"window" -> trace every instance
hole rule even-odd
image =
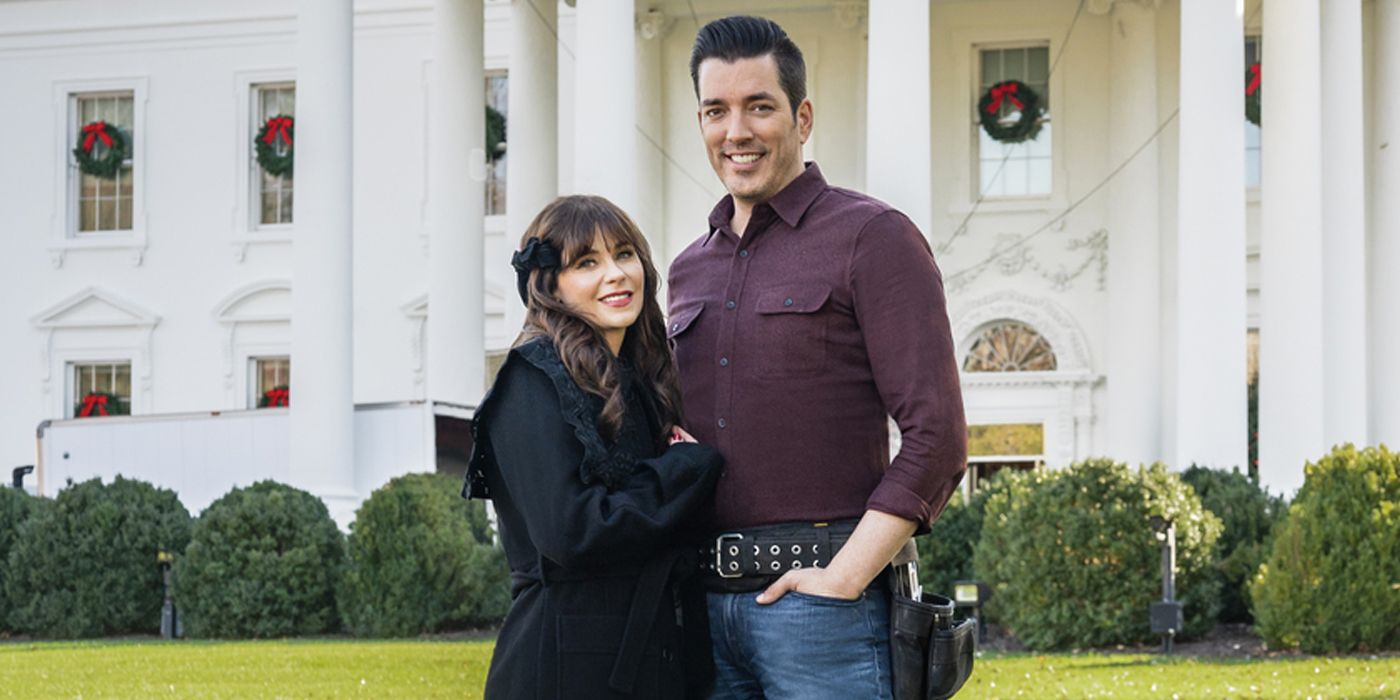
[[[1053,371],[1057,368],[1056,357],[1050,345],[1042,336],[1029,326],[1015,321],[1003,321],[988,326],[977,338],[967,356],[962,370],[969,372],[998,372]]]
[[[1016,197],[1049,195],[1052,190],[1052,167],[1051,156],[1052,130],[1050,120],[1051,108],[1048,84],[1049,70],[1049,53],[1047,45],[1031,47],[984,49],[979,50],[979,82],[973,104],[995,84],[1008,80],[1019,80],[1038,93],[1044,113],[1039,133],[1034,139],[1016,144],[1001,143],[989,137],[974,116],[973,123],[978,145],[977,152],[978,180],[982,197]],[[1008,118],[1018,118],[1020,113],[1012,112]]]
[[[968,476],[969,490],[974,491],[980,488],[982,481],[1004,469],[1029,470],[1044,464],[1044,425],[1039,423],[1019,424],[968,425]]]
[[[249,159],[254,185],[253,191],[257,192],[255,219],[259,226],[291,224],[293,212],[293,173],[273,175],[265,171],[254,157]],[[289,82],[253,85],[255,116],[249,138],[250,142],[269,120],[277,116],[295,117],[295,85]],[[285,154],[291,146],[280,138],[274,138],[272,146],[280,154]]]
[[[1245,140],[1246,186],[1252,188],[1260,187],[1261,180],[1261,128],[1246,118],[1244,123],[1245,131]],[[1261,37],[1257,36],[1248,36],[1245,40],[1245,71],[1250,70],[1250,66],[1260,62],[1262,57]]]
[[[114,177],[109,178],[86,174],[74,168],[76,189],[77,223],[76,229],[79,234],[132,231],[133,225],[133,176],[134,104],[131,90],[77,94],[73,96],[73,111],[76,123],[69,129],[74,139],[69,151],[82,145],[78,138],[79,131],[87,124],[100,121],[119,131],[124,145],[124,161]],[[107,147],[99,138],[92,145],[94,156],[103,153]]]
[[[105,415],[129,415],[131,402],[131,363],[127,361],[76,363],[70,365],[72,374],[72,396],[70,417],[99,417]]]
[[[251,359],[251,369],[255,380],[248,383],[253,390],[253,394],[250,398],[250,407],[261,408],[284,406],[289,406],[290,372],[290,357],[282,356],[280,357],[260,357]]]
[[[507,155],[505,149],[505,140],[501,139],[498,143],[486,143],[487,159],[486,202],[485,211],[486,215],[502,215],[506,213],[506,195]],[[487,133],[489,141],[494,133],[491,123],[495,117],[491,111],[500,116],[499,126],[503,128],[500,134],[505,135],[504,127],[508,109],[508,80],[505,73],[494,73],[486,76]]]

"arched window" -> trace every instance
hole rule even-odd
[[[1056,357],[1050,345],[1041,335],[1028,325],[1015,321],[1000,321],[989,325],[978,335],[965,360],[963,370],[967,372],[1000,372],[1053,371],[1057,369]]]

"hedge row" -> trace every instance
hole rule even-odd
[[[377,491],[360,507],[348,539],[338,531],[323,502],[309,493],[268,480],[229,492],[193,520],[171,491],[119,477],[107,485],[96,479],[67,486],[52,502],[0,487],[0,633],[19,633],[42,637],[72,638],[157,633],[164,594],[157,552],[175,552],[176,596],[187,636],[210,638],[260,638],[323,634],[346,630],[359,635],[399,636],[499,623],[509,605],[508,572],[501,550],[494,546],[482,503],[460,499],[458,480],[444,475],[416,474],[396,478]]]

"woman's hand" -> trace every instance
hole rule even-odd
[[[695,443],[698,441],[680,426],[674,426],[668,444],[687,443]]]

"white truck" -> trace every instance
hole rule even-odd
[[[289,441],[290,408],[259,409],[43,421],[37,429],[37,457],[32,484],[37,495],[52,497],[70,480],[76,482],[96,477],[109,481],[117,475],[146,481],[175,491],[193,515],[233,488],[268,479],[292,484]],[[350,508],[332,509],[332,515],[343,529],[347,527],[359,502],[390,479],[405,473],[438,471],[462,475],[471,449],[472,407],[429,401],[360,404],[355,407],[355,458],[353,488],[360,498]]]

